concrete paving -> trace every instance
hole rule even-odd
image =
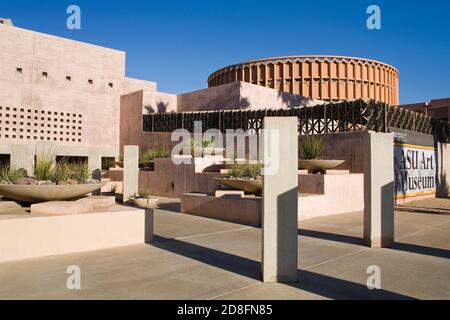
[[[360,212],[301,221],[299,227],[299,259],[298,263],[300,282],[293,284],[265,284],[260,281],[261,229],[167,211],[155,210],[155,237],[152,245],[141,245],[0,264],[0,299],[450,299],[450,216],[401,211],[395,213],[396,243],[394,249],[371,249],[363,245],[363,214]],[[78,265],[81,269],[81,290],[70,291],[66,288],[67,268],[71,265]],[[381,267],[381,290],[369,290],[365,284],[369,276],[365,271],[371,264]]]

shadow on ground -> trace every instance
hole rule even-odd
[[[401,251],[430,256],[450,259],[450,251],[445,249],[435,248],[401,242],[396,241],[391,249]],[[299,235],[313,238],[325,240],[345,243],[355,245],[364,245],[364,241],[362,238],[351,236],[331,233],[313,230],[299,229],[298,232]]]
[[[163,237],[155,235],[154,240],[151,245],[170,252],[231,272],[256,280],[260,281],[260,275],[261,263],[247,258],[190,243],[183,241]],[[291,287],[317,294],[332,299],[397,299],[415,299],[408,296],[385,290],[369,290],[367,286],[345,280],[332,277],[305,270],[298,270],[300,282],[296,283],[287,283]]]

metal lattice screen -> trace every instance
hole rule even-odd
[[[201,121],[203,132],[209,129],[218,129],[224,133],[227,129],[250,131],[258,134],[263,127],[263,118],[269,116],[294,116],[298,118],[298,129],[300,135],[317,134],[370,130],[378,132],[388,132],[391,127],[435,135],[438,141],[450,141],[450,128],[449,123],[441,120],[434,119],[426,115],[371,100],[356,100],[337,103],[330,103],[309,107],[285,109],[230,110],[195,112],[152,113],[143,116],[143,130],[149,132],[171,132],[177,129],[185,129],[193,133],[195,121]]]

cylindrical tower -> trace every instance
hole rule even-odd
[[[287,56],[250,61],[225,67],[216,71],[209,76],[208,81],[209,87],[240,81],[246,82],[290,93],[327,101],[334,101],[353,100],[361,98],[372,99],[394,105],[399,105],[398,81],[399,73],[397,69],[387,64],[372,60],[360,58],[336,56]]]

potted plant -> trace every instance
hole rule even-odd
[[[191,155],[194,157],[198,156],[200,157],[211,156],[222,155],[224,150],[226,149],[223,148],[219,148],[215,146],[215,141],[213,138],[203,139],[199,142],[201,143],[196,143],[196,141],[193,137],[189,141],[189,146],[191,150]]]
[[[129,199],[129,200],[132,204],[145,209],[153,209],[157,207],[159,201],[158,197],[151,196],[148,192],[142,191],[140,191],[136,194],[132,195]]]
[[[319,159],[325,147],[325,144],[322,138],[317,136],[305,136],[302,140],[299,145],[299,153],[298,168],[306,170],[311,173],[314,174],[320,173],[324,174],[328,170],[336,167],[340,165],[346,161],[344,160],[333,160]]]
[[[56,162],[56,156],[52,154],[38,156],[34,165],[33,176],[29,177],[24,169],[18,169],[12,168],[8,165],[1,166],[0,171],[0,194],[6,198],[14,200],[27,202],[31,203],[47,201],[69,200],[82,197],[84,195],[99,189],[105,184],[98,180],[91,179],[91,174],[86,162],[81,161],[77,162],[70,162],[65,158]]]
[[[158,148],[149,150],[142,155],[139,160],[139,167],[143,170],[151,171],[154,170],[154,160],[158,158],[169,158],[171,154],[169,149],[164,146]]]
[[[228,176],[217,178],[216,177],[216,181],[223,185],[233,189],[240,190],[244,191],[246,193],[260,195],[262,194],[262,185],[263,179],[261,175],[261,171],[262,165],[259,163],[252,164],[246,163],[244,164],[231,164],[227,165]]]

